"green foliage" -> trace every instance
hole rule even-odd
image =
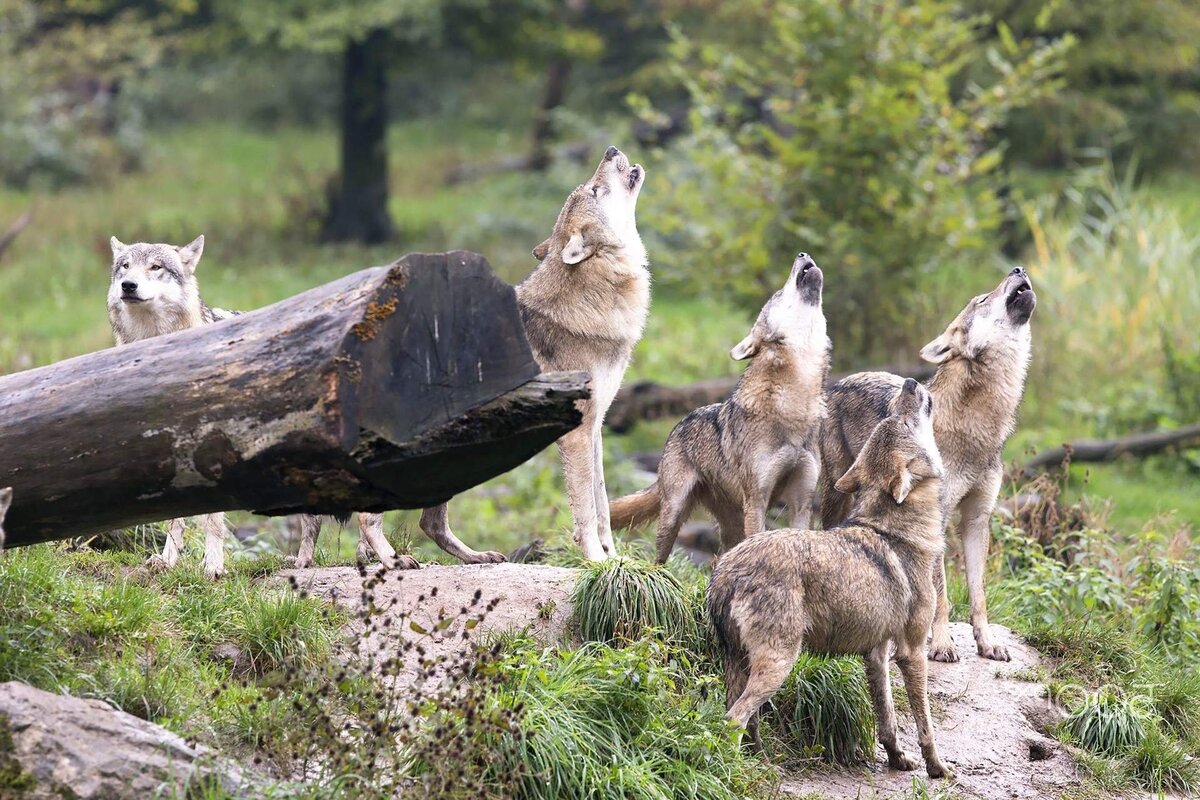
[[[262,674],[288,669],[297,669],[324,663],[328,656],[330,643],[328,619],[330,613],[312,601],[294,592],[263,593],[255,592],[247,595],[235,625],[236,638],[249,662],[250,668]]]
[[[875,714],[866,683],[862,659],[855,657],[828,657],[802,652],[788,680],[773,701],[779,712],[779,722],[786,742],[797,744],[805,754],[816,755],[825,760],[845,765],[860,764],[873,758],[875,741]]]
[[[1039,99],[1033,106],[1015,114],[1008,131],[1014,159],[1040,166],[1064,167],[1088,149],[1101,149],[1123,160],[1133,158],[1152,168],[1193,164],[1200,155],[1193,133],[1200,122],[1200,21],[1191,0],[1094,0],[1084,3],[1055,0],[967,0],[966,7],[1001,17],[994,33],[998,39],[1010,35],[1056,38],[1068,33],[1079,40],[1066,59],[1063,89]]]
[[[1153,727],[1139,745],[1132,749],[1126,758],[1127,769],[1140,786],[1154,793],[1174,792],[1186,796],[1194,794],[1200,787],[1200,770],[1196,763],[1196,757],[1180,744]]]
[[[988,256],[1002,215],[996,172],[1003,149],[987,145],[989,135],[1004,123],[1010,111],[1051,90],[1066,40],[1048,45],[1011,41],[1002,46],[981,42],[977,20],[963,14],[956,3],[817,0],[794,4],[744,0],[723,4],[706,27],[679,31],[669,57],[692,102],[691,133],[667,153],[667,199],[649,210],[650,225],[663,240],[656,263],[668,279],[694,290],[734,296],[755,309],[775,287],[797,249],[808,250],[831,271],[825,303],[834,342],[856,356],[880,355],[878,335],[923,310],[931,298],[922,277],[943,261],[962,266]],[[987,66],[977,81],[971,67]],[[886,303],[878,294],[881,285],[888,286]]]
[[[696,621],[679,580],[669,570],[641,561],[619,558],[584,566],[572,596],[575,623],[582,640],[609,643],[639,639],[647,628],[660,631],[668,641],[679,643],[696,640]]]
[[[1074,708],[1063,723],[1063,729],[1081,746],[1095,753],[1109,757],[1121,755],[1141,745],[1147,736],[1147,726],[1142,713],[1131,701],[1108,690],[1103,690],[1088,696]]]

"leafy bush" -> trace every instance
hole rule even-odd
[[[667,569],[640,561],[622,558],[609,560],[584,567],[572,595],[575,622],[581,637],[586,641],[610,643],[638,639],[648,627],[659,631],[672,643],[695,642],[697,621],[678,579]]]
[[[774,703],[780,711],[780,724],[786,739],[798,744],[805,753],[817,754],[825,760],[847,765],[862,763],[873,757],[875,741],[875,714],[866,683],[862,659],[853,657],[830,658],[803,652],[785,685],[776,696]]]
[[[833,341],[855,355],[877,355],[884,331],[894,338],[894,322],[918,316],[932,298],[927,274],[936,263],[969,264],[989,255],[1002,215],[997,172],[1002,150],[988,144],[988,136],[1004,123],[1010,111],[1051,90],[1064,45],[1008,41],[994,45],[981,42],[980,20],[965,14],[957,3],[818,0],[792,4],[743,0],[714,7],[707,25],[678,32],[668,58],[691,101],[691,132],[669,151],[665,185],[670,195],[656,208],[647,208],[650,224],[666,241],[656,249],[656,274],[694,290],[732,296],[757,309],[800,248],[837,272],[825,300]]]

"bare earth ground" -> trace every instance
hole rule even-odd
[[[950,788],[956,797],[1035,800],[1060,797],[1065,789],[1079,785],[1080,779],[1070,755],[1057,742],[1036,731],[1041,719],[1053,719],[1053,711],[1043,698],[1043,686],[1015,676],[1031,674],[1040,659],[1009,630],[994,625],[994,636],[1008,647],[1013,661],[1004,664],[981,659],[976,654],[970,626],[963,623],[952,623],[951,631],[963,660],[955,664],[930,663],[929,688],[941,757],[958,776]],[[471,604],[478,590],[481,596],[474,609],[497,597],[499,602],[474,631],[478,635],[526,628],[545,641],[555,641],[569,633],[569,597],[575,581],[575,570],[524,564],[429,566],[418,570],[388,573],[374,590],[374,605],[386,609],[395,599],[394,612],[411,611],[411,618],[399,619],[387,628],[374,628],[367,639],[386,648],[398,630],[411,641],[420,640],[429,655],[453,654],[462,647],[463,622],[474,613]],[[785,797],[811,793],[827,798],[884,798],[913,791],[913,777],[925,774],[886,770],[881,747],[873,766],[858,771],[820,768],[799,775],[786,775],[780,788]],[[363,580],[355,567],[315,568],[280,573],[284,580],[293,577],[313,595],[332,597],[352,614],[361,608]],[[908,751],[918,755],[912,716],[899,708],[900,737]],[[433,632],[441,612],[458,617],[438,634],[414,636],[409,622]],[[363,624],[357,618],[350,624],[362,632]],[[898,695],[903,692],[893,669]],[[457,613],[464,607],[472,609],[466,616]]]

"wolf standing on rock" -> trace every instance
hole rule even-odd
[[[542,263],[516,289],[519,310],[534,357],[543,370],[584,370],[591,374],[591,398],[577,402],[584,419],[579,427],[557,440],[573,522],[573,537],[587,559],[602,560],[616,554],[603,471],[602,422],[620,385],[635,346],[643,332],[649,308],[650,284],[647,254],[636,226],[636,204],[646,173],[641,165],[634,164],[618,149],[610,145],[592,178],[571,192],[558,216],[551,236],[532,251]],[[453,539],[444,504],[424,511],[419,526],[438,544]]]
[[[818,436],[824,412],[823,385],[828,374],[831,348],[822,307],[823,273],[810,256],[801,252],[794,260],[787,283],[766,302],[748,336],[730,351],[735,360],[751,360],[729,400],[694,410],[675,427],[665,445],[656,481],[645,490],[612,502],[612,522],[615,527],[629,527],[658,517],[657,561],[666,562],[681,527],[697,501],[718,519],[724,550],[731,548],[747,536],[764,531],[767,508],[773,500],[782,500],[788,506],[791,527],[808,528],[818,472]]]
[[[959,513],[958,532],[962,540],[973,628],[979,654],[986,658],[1008,662],[1008,650],[992,641],[987,619],[984,574],[990,538],[989,520],[1003,479],[1002,447],[1012,432],[1031,357],[1030,321],[1037,299],[1026,270],[1016,266],[994,290],[971,300],[944,332],[921,350],[921,357],[939,366],[929,385],[934,407],[933,431],[946,468],[943,502],[947,524],[955,510]],[[879,419],[886,415],[888,399],[904,379],[888,373],[875,372],[850,375],[831,388],[828,394],[829,417],[821,438],[823,525],[829,529],[848,516],[851,498],[832,482],[850,465]],[[940,588],[929,656],[938,661],[957,661],[959,656],[948,632],[949,604],[945,589],[945,566],[940,562],[935,578]]]
[[[948,774],[936,751],[928,701],[925,641],[935,606],[934,568],[945,550],[941,505],[944,469],[934,439],[932,397],[916,380],[909,379],[885,401],[884,419],[876,424],[852,464],[836,481],[838,491],[855,494],[851,517],[842,526],[824,531],[783,530],[751,537],[718,559],[707,593],[707,608],[724,661],[728,717],[747,728],[757,742],[757,712],[785,682],[801,649],[833,654],[862,654],[878,724],[878,734],[893,769],[913,770],[918,764],[899,747],[888,670],[893,645],[918,730],[918,739],[929,777],[942,777]]]

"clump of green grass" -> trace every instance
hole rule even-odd
[[[1129,699],[1110,689],[1103,689],[1086,696],[1070,713],[1062,724],[1064,730],[1080,746],[1091,752],[1108,757],[1115,757],[1123,755],[1142,745],[1146,739],[1149,726],[1142,711]]]
[[[1138,745],[1127,755],[1125,768],[1141,787],[1155,793],[1175,792],[1194,797],[1195,790],[1200,789],[1200,770],[1197,766],[1195,756],[1191,754],[1181,745],[1157,729],[1152,727]]]
[[[611,559],[584,568],[577,582],[572,598],[576,626],[582,640],[607,643],[639,639],[647,628],[658,630],[667,640],[676,643],[695,642],[699,635],[696,630],[697,621],[678,578],[666,569],[640,561],[625,559]]]
[[[820,756],[823,760],[848,765],[862,763],[872,756],[875,742],[875,715],[866,684],[864,669],[861,659],[850,657],[829,657],[803,652],[784,686],[773,700],[779,712],[779,724],[786,743],[797,745],[803,753]]]
[[[248,593],[236,623],[236,643],[240,645],[251,669],[258,674],[312,667],[326,660],[332,643],[328,616],[330,612],[315,600],[290,591],[263,592]]]

